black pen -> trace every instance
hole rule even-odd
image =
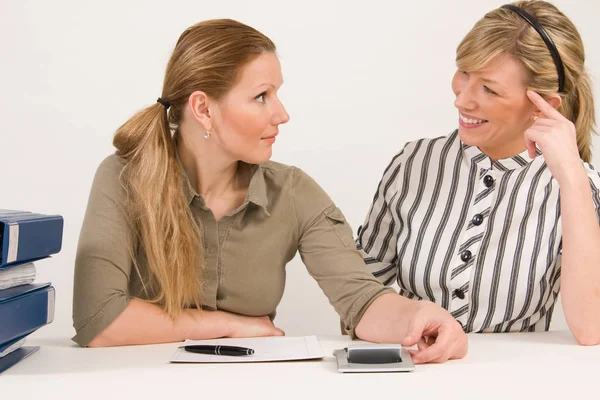
[[[196,353],[213,355],[236,356],[254,355],[254,350],[250,348],[234,346],[220,345],[189,345],[180,347],[186,351]]]

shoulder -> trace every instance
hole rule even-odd
[[[461,143],[458,135],[458,131],[457,130],[445,136],[441,136],[430,138],[421,138],[406,143],[396,154],[389,163],[388,170],[392,167],[399,167],[405,164],[409,161],[423,163],[426,157],[431,160],[433,158],[443,158],[445,154],[453,149],[455,153],[459,151],[461,147]]]
[[[261,166],[265,180],[268,186],[272,186],[272,189],[293,189],[297,184],[299,179],[305,179],[309,176],[296,166],[281,163],[274,161],[268,161],[267,163],[261,164]]]
[[[121,157],[115,154],[111,154],[104,159],[99,165],[96,171],[96,180],[101,179],[107,179],[109,180],[118,179],[118,178],[126,164],[125,160]]]
[[[316,204],[330,204],[331,200],[319,184],[308,174],[298,167],[273,161],[270,161],[261,165],[267,188],[272,192],[286,193],[293,197],[295,202],[304,202]]]
[[[90,201],[94,201],[106,198],[110,198],[114,201],[122,203],[126,197],[125,190],[121,182],[121,175],[124,168],[125,168],[126,162],[123,158],[115,154],[112,154],[105,158],[98,166],[94,176],[90,196]]]
[[[288,187],[293,189],[301,185],[311,184],[319,186],[314,179],[301,169],[295,166],[272,161],[268,161],[267,163],[261,165],[265,179],[272,180],[278,187]]]
[[[295,175],[298,169],[296,167],[273,161],[269,161],[259,165],[266,187],[269,192],[287,192],[293,187]]]
[[[427,153],[432,154],[437,154],[441,153],[443,149],[450,149],[453,147],[460,148],[461,144],[457,130],[456,130],[447,135],[430,138],[421,138],[407,142],[404,146],[393,158],[393,163],[401,163],[405,161],[416,157],[419,158],[423,156]]]

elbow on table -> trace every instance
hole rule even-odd
[[[581,329],[572,329],[572,333],[575,339],[579,345],[584,346],[594,346],[600,344],[600,331],[588,328]]]
[[[107,347],[111,347],[111,345],[105,341],[99,335],[96,337],[86,346],[84,347],[94,348]]]
[[[119,346],[120,344],[115,342],[115,341],[110,339],[109,335],[103,334],[103,332],[101,332],[84,347],[94,347],[94,348]]]

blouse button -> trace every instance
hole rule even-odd
[[[490,175],[486,175],[483,180],[485,186],[489,188],[490,187],[494,184],[494,180],[492,176]]]
[[[466,250],[461,253],[460,257],[463,262],[465,262],[469,261],[472,256],[472,253],[468,250]]]
[[[473,217],[472,221],[473,225],[478,226],[482,224],[483,220],[483,216],[480,214],[475,214]]]
[[[465,292],[460,289],[455,289],[454,292],[455,296],[462,300],[465,298]]]

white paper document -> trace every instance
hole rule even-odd
[[[285,361],[315,359],[323,358],[323,352],[315,336],[293,337],[279,336],[277,337],[235,338],[227,338],[208,340],[187,340],[180,346],[195,345],[221,345],[238,346],[250,348],[254,350],[254,354],[246,356],[234,356],[212,355],[194,353],[186,351],[182,348],[177,349],[170,361],[174,363],[231,363]]]

